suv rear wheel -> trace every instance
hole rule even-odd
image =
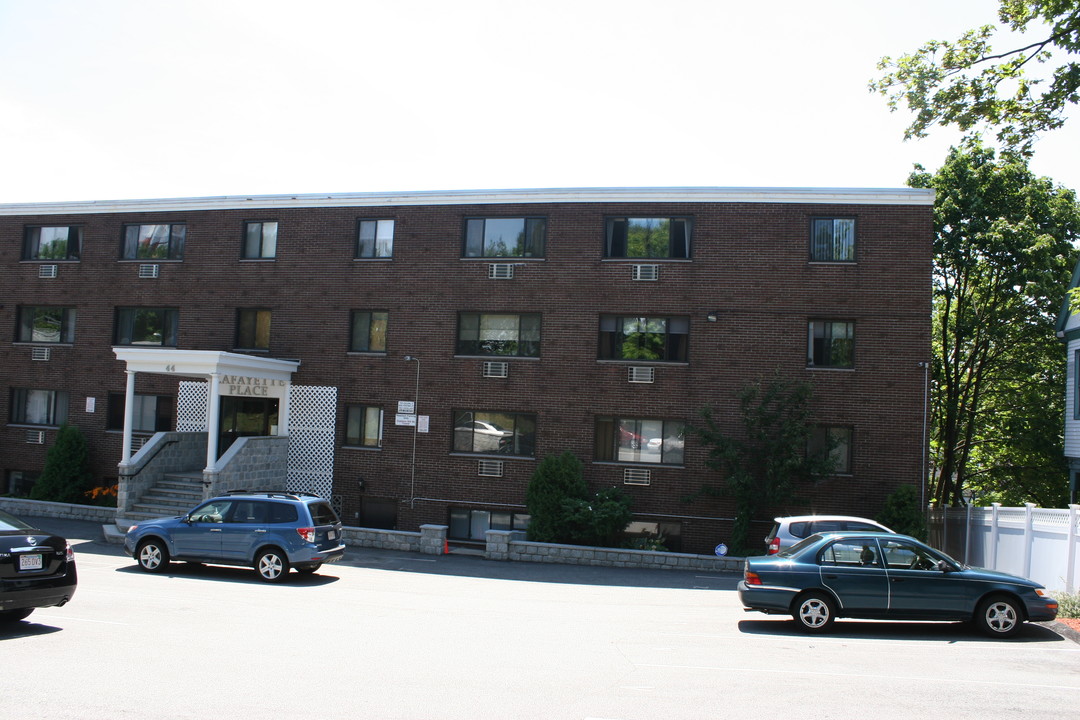
[[[254,567],[261,579],[267,582],[283,582],[291,568],[288,559],[284,553],[276,548],[270,548],[262,552],[257,556]]]

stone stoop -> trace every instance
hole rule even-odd
[[[161,481],[155,485],[135,504],[127,515],[126,520],[136,520],[176,516],[185,514],[203,500],[202,470],[182,472],[166,473]]]

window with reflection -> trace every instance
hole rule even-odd
[[[136,394],[134,398],[132,431],[139,433],[149,433],[169,431],[172,426],[173,410],[175,403],[174,398],[167,396]],[[125,393],[110,393],[108,399],[107,430],[123,430],[126,399]]]
[[[383,411],[381,407],[364,405],[349,405],[347,409],[345,446],[381,448],[382,439]]]
[[[272,314],[270,309],[250,308],[242,308],[237,310],[237,328],[236,345],[237,349],[261,350],[266,351],[270,349],[270,335]]]
[[[681,316],[666,317],[662,316],[612,315],[600,315],[599,340],[599,360],[639,360],[661,362],[686,362],[688,358],[688,344],[689,318]]]
[[[596,460],[601,461],[683,465],[684,455],[685,422],[677,420],[616,417],[598,417],[596,421]]]
[[[831,464],[831,472],[835,474],[850,474],[852,465],[852,428],[843,426],[817,426],[812,429],[808,438],[807,453],[812,456],[828,458]]]
[[[67,391],[21,388],[12,388],[11,392],[10,415],[10,422],[14,424],[34,425],[56,427],[66,423],[68,414],[69,395]]]
[[[75,308],[49,307],[24,307],[18,308],[18,329],[17,338],[18,342],[35,343],[62,343],[71,344],[74,340],[76,313]]]
[[[386,353],[386,337],[388,321],[388,311],[364,311],[358,310],[351,313],[350,352],[359,352]]]
[[[25,228],[22,260],[76,261],[80,259],[83,234],[83,229],[78,226],[34,226]]]
[[[392,219],[363,219],[358,221],[356,253],[355,258],[392,258],[395,221]]]
[[[278,222],[246,222],[244,242],[242,257],[246,259],[274,259],[276,255],[278,228]]]
[[[607,218],[606,223],[605,248],[605,257],[614,258],[657,259],[689,259],[692,222],[689,218]]]
[[[533,217],[531,218],[469,218],[466,222],[464,257],[504,258],[511,257],[543,257],[545,252],[546,218]]]
[[[124,241],[122,258],[130,260],[181,260],[183,255],[186,233],[186,224],[162,224],[128,225],[124,227]]]
[[[462,355],[524,357],[540,357],[540,313],[515,314],[459,312],[457,354]]]
[[[855,258],[855,218],[813,218],[811,226],[810,260],[824,262],[853,262]]]
[[[116,322],[113,342],[117,345],[177,346],[177,341],[179,310],[175,308],[149,308],[124,307],[116,309]]]
[[[533,457],[535,452],[536,416],[533,414],[464,410],[453,412],[454,430],[453,452],[492,454]]]
[[[845,321],[814,320],[809,322],[808,333],[808,351],[807,366],[814,367],[852,368],[854,357],[854,323]]]

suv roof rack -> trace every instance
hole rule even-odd
[[[227,491],[223,493],[225,496],[236,495],[256,495],[270,497],[278,497],[298,500],[304,497],[312,497],[317,498],[321,496],[313,493],[298,491],[268,490],[258,490],[236,489]]]

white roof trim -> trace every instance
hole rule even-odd
[[[213,374],[230,375],[278,380],[289,382],[293,373],[299,368],[300,362],[261,357],[228,352],[126,347],[113,347],[118,360],[126,362],[127,371],[200,377],[209,377]]]
[[[927,189],[760,188],[671,187],[667,188],[600,188],[432,191],[389,193],[356,193],[232,196],[184,198],[0,204],[0,215],[44,215],[244,209],[339,207],[377,207],[443,205],[633,202],[704,203],[784,203],[884,205],[933,205],[935,191]]]

